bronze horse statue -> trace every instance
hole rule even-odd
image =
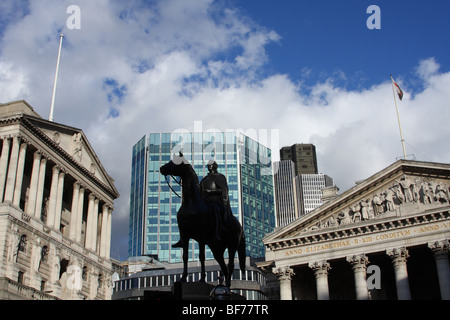
[[[177,220],[180,236],[180,241],[171,247],[183,247],[183,274],[180,280],[182,282],[186,281],[188,273],[189,242],[192,238],[199,243],[199,257],[201,264],[201,282],[205,282],[205,245],[208,245],[220,267],[225,280],[225,286],[230,287],[231,283],[231,279],[234,269],[234,260],[236,251],[238,252],[239,264],[241,271],[245,273],[245,259],[246,255],[245,242],[245,238],[242,226],[236,218],[230,212],[231,218],[226,229],[221,228],[219,238],[215,238],[212,225],[213,212],[210,211],[211,207],[208,203],[208,200],[203,197],[200,191],[199,179],[192,166],[181,154],[178,156],[174,155],[174,159],[164,165],[160,169],[160,173],[165,176],[176,176],[181,178],[182,194],[182,202],[177,214]],[[224,259],[224,253],[227,248],[229,259],[227,266]]]

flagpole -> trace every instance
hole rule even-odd
[[[395,95],[394,82],[392,75],[391,76],[391,83],[393,91],[394,100],[396,109],[397,116],[399,128],[401,139],[402,146],[403,150],[404,158],[406,161],[407,157],[405,145],[405,141],[403,137],[401,125],[399,113]]]
[[[62,41],[64,36],[61,32],[60,37],[60,41],[58,54],[57,63],[56,69],[54,82],[52,99],[49,117],[49,121],[53,121],[53,117],[54,107],[56,95],[56,90],[58,77],[59,69],[61,55]]]

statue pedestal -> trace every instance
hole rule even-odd
[[[202,282],[177,282],[172,285],[172,292],[174,299],[179,300],[210,300],[210,293],[215,287],[214,285]],[[246,297],[233,293],[231,295],[231,300],[245,300]]]

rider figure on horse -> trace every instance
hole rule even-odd
[[[207,165],[209,173],[204,177],[200,183],[200,192],[207,202],[209,206],[212,217],[212,225],[214,233],[212,237],[213,241],[221,241],[220,234],[221,229],[228,229],[230,218],[232,214],[228,194],[228,187],[226,178],[224,175],[217,172],[218,165],[214,160],[210,160]]]

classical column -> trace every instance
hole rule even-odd
[[[283,267],[273,268],[273,273],[278,276],[278,278],[280,282],[280,300],[292,300],[292,292],[291,283],[292,275],[295,275],[294,274],[293,270],[288,266]]]
[[[8,169],[9,155],[9,150],[11,146],[11,140],[5,137],[1,140],[3,140],[2,155],[0,159],[0,202],[3,202],[3,195],[5,190],[6,176],[6,170]]]
[[[317,261],[313,263],[309,263],[309,266],[314,272],[316,280],[317,295],[317,299],[320,300],[328,300],[330,299],[329,295],[328,276],[328,271],[331,269],[330,264],[325,261]]]
[[[369,300],[369,295],[366,278],[366,274],[367,264],[369,263],[368,259],[365,254],[360,254],[362,255],[358,255],[347,257],[347,261],[351,264],[354,272],[355,287],[356,291],[356,296],[357,300]]]
[[[104,204],[102,208],[102,216],[101,229],[100,248],[100,256],[102,257],[106,257],[106,244],[107,235],[108,215],[108,208],[107,204]]]
[[[449,248],[449,242],[447,239],[442,241],[437,241],[432,243],[428,243],[428,247],[433,251],[435,258],[438,276],[441,296],[441,300],[450,300],[450,267],[448,258]]]
[[[88,249],[93,250],[92,247],[93,228],[94,212],[94,207],[95,195],[91,193],[90,193],[88,197],[89,199],[88,205],[88,209],[86,225],[85,246]]]
[[[43,195],[44,190],[45,176],[47,160],[47,159],[42,157],[40,165],[38,183],[36,200],[35,217],[40,220],[42,211]]]
[[[8,173],[6,182],[6,186],[4,198],[4,201],[11,201],[11,203],[13,199],[15,183],[16,179],[17,167],[19,155],[20,144],[20,140],[18,136],[14,136],[13,138],[13,142],[10,160],[9,162]]]
[[[97,248],[98,230],[98,222],[99,216],[98,212],[99,208],[99,199],[96,198],[94,201],[94,208],[93,212],[94,214],[92,224],[92,238],[91,247],[93,251],[97,252]]]
[[[396,281],[397,295],[399,300],[411,300],[410,288],[409,285],[407,269],[406,261],[409,256],[408,250],[404,247],[402,248],[398,248],[390,249],[386,250],[387,256],[391,257],[394,267]]]
[[[71,210],[70,225],[69,238],[72,240],[76,240],[76,235],[78,215],[78,208],[79,198],[80,184],[76,181],[73,186],[73,190],[72,203]]]
[[[0,202],[3,202],[4,197],[2,196],[4,195],[6,179],[7,175],[7,171],[9,156],[10,147],[11,141],[9,138],[3,137],[2,139],[3,141],[2,152],[0,160]]]
[[[56,200],[55,211],[55,219],[54,228],[59,231],[60,229],[61,222],[62,208],[63,197],[64,187],[64,182],[65,174],[62,170],[59,174],[58,183],[58,187]]]
[[[56,201],[58,189],[58,185],[60,168],[58,165],[54,165],[52,171],[51,189],[50,190],[49,204],[47,216],[47,225],[53,227],[55,223],[56,207]]]
[[[109,207],[108,212],[107,227],[106,248],[105,258],[108,259],[110,258],[110,254],[111,238],[111,233],[112,215],[112,209],[110,208]]]
[[[84,204],[84,196],[85,188],[81,187],[79,191],[79,196],[77,212],[77,218],[76,229],[75,233],[76,239],[77,242],[81,243],[82,227],[83,214]]]
[[[22,143],[20,147],[19,156],[18,160],[16,177],[15,184],[13,199],[13,204],[18,207],[20,206],[21,195],[22,189],[23,177],[25,161],[26,151],[27,147],[27,143]]]
[[[39,172],[41,160],[41,154],[38,150],[34,154],[34,158],[33,162],[31,179],[30,184],[29,196],[27,204],[27,208],[25,208],[25,212],[29,214],[30,215],[34,215],[36,204],[37,190],[38,188]]]

